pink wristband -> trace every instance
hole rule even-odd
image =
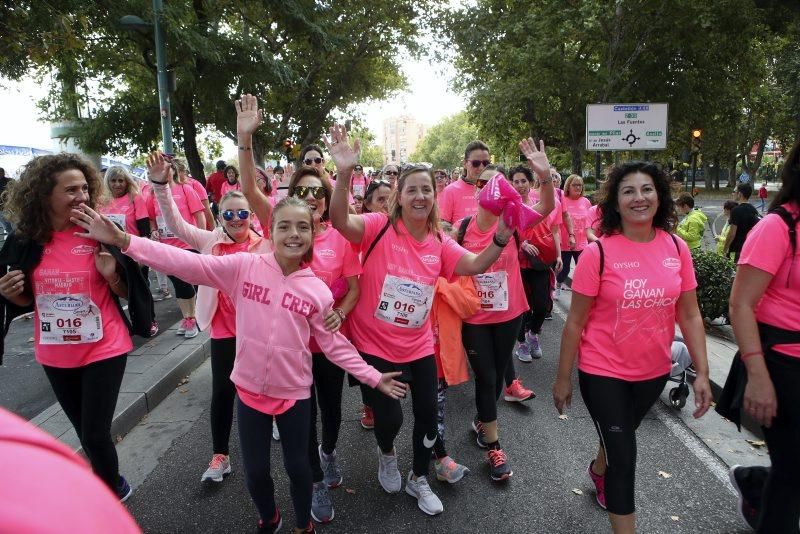
[[[741,359],[744,360],[750,357],[758,355],[762,355],[763,357],[763,351],[758,350],[760,351],[753,351],[745,353],[741,353],[740,356]]]

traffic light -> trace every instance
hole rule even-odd
[[[701,151],[703,143],[702,136],[702,129],[693,129],[691,133],[692,137],[692,152],[697,153]]]

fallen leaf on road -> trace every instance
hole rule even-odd
[[[566,414],[562,414],[558,416],[559,419],[564,420],[568,420],[568,416]]]
[[[34,337],[30,337],[28,340],[29,344],[30,343],[34,342]]]
[[[671,520],[675,521],[679,521],[679,516],[674,516],[674,515],[670,517],[671,519]]]
[[[182,388],[178,390],[180,391],[179,392],[183,394],[188,392],[188,389],[186,388]]]
[[[671,474],[664,471],[659,471],[657,475],[665,479],[671,478],[672,476]]]
[[[583,493],[583,491],[579,489],[575,488],[576,489],[572,489],[572,492],[577,495],[582,495]]]
[[[356,490],[351,488],[347,488],[345,489],[346,493],[351,494],[356,494]]]
[[[765,446],[766,444],[764,440],[756,440],[746,439],[747,443],[748,443],[752,446],[758,448]]]
[[[179,381],[178,386],[183,385],[189,382],[189,381],[188,377],[184,377]]]

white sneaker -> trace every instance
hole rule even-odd
[[[184,336],[188,326],[189,326],[189,322],[188,324],[189,319],[187,318],[183,318],[180,323],[175,333],[180,336]]]
[[[420,476],[415,480],[413,480],[413,471],[409,471],[406,487],[406,492],[413,497],[417,498],[419,508],[428,515],[436,515],[443,512],[443,505],[440,499],[432,491],[425,476]]]
[[[273,418],[272,429],[272,439],[275,441],[280,441],[280,435],[278,427],[276,422]]]
[[[208,480],[216,482],[223,482],[224,476],[231,473],[231,469],[229,456],[221,454],[214,454],[208,468],[201,477],[201,482]]]
[[[554,292],[553,296],[554,300],[558,300],[560,298],[561,294],[561,287],[557,285],[554,291]]]
[[[188,318],[186,321],[186,326],[184,334],[185,338],[190,339],[196,337],[199,333],[199,328],[195,318]]]
[[[396,493],[400,491],[402,486],[402,478],[398,468],[396,449],[393,454],[386,455],[378,448],[379,467],[378,472],[378,476],[379,482],[383,489],[388,493]]]

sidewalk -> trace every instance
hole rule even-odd
[[[180,385],[182,380],[203,363],[209,354],[209,333],[203,332],[193,339],[187,339],[174,333],[180,323],[175,323],[169,329],[129,354],[121,388],[111,428],[112,435],[118,439],[137,425],[142,418],[150,412],[176,388]],[[33,424],[46,431],[76,451],[81,451],[81,446],[77,434],[57,402],[31,420]]]

